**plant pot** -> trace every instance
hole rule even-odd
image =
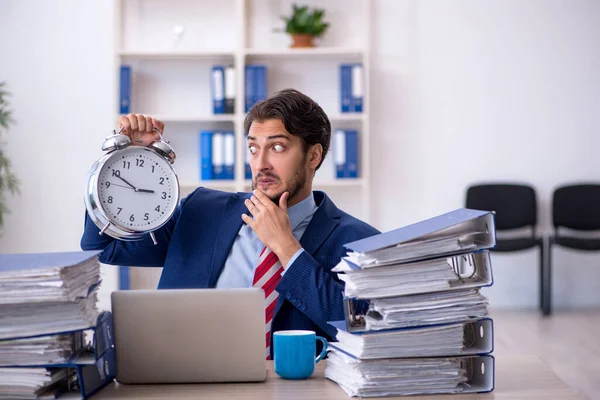
[[[293,48],[299,48],[314,47],[314,43],[313,42],[314,36],[307,34],[293,34],[291,35],[293,42],[290,47]]]

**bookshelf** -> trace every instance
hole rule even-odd
[[[244,176],[246,155],[245,136],[243,131],[244,111],[244,66],[248,63],[266,64],[268,95],[289,86],[306,93],[321,105],[330,118],[332,129],[356,129],[359,133],[359,178],[335,179],[333,144],[314,180],[314,189],[325,191],[340,208],[370,223],[370,133],[369,129],[370,85],[370,0],[324,1],[309,0],[298,3],[326,9],[325,18],[332,25],[315,48],[290,49],[288,34],[273,30],[284,26],[280,16],[290,14],[293,1],[282,0],[223,0],[216,2],[205,0],[115,0],[115,69],[114,111],[118,118],[119,66],[125,63],[132,68],[131,112],[151,115],[165,122],[165,139],[170,141],[177,155],[174,167],[180,179],[181,195],[185,196],[200,186],[229,191],[249,191],[252,185]],[[233,130],[235,134],[235,168],[233,180],[200,180],[200,130]],[[236,73],[235,114],[213,115],[210,81],[211,67],[220,64],[234,65]],[[340,113],[340,63],[361,62],[364,69],[364,104],[362,113]]]

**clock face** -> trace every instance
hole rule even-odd
[[[115,152],[104,164],[98,176],[98,196],[99,204],[111,222],[125,229],[137,231],[151,231],[161,226],[169,219],[177,204],[178,198],[178,190],[177,177],[166,160],[146,147],[134,146]]]

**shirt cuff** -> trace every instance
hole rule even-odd
[[[281,274],[282,277],[285,273],[297,258],[301,255],[304,250],[303,248],[300,248],[290,259],[287,266]]]

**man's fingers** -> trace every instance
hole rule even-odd
[[[138,126],[138,131],[143,133],[144,132],[146,131],[146,121],[144,116],[140,114],[138,114],[137,116],[136,114]]]
[[[242,219],[245,223],[251,227],[253,226],[254,220],[249,216],[245,214],[242,214]]]
[[[151,120],[154,127],[158,129],[158,131],[162,134],[164,130],[164,123],[161,121],[157,120],[153,118]]]
[[[122,126],[123,129],[123,132],[130,132],[131,128],[131,125],[127,116],[121,116],[118,121],[119,130]]]
[[[132,132],[138,131],[138,120],[136,115],[134,114],[129,114],[128,117],[128,119],[130,123],[130,128]]]
[[[264,193],[257,189],[253,191],[253,194],[262,205],[267,208],[273,205],[273,203],[269,197]]]
[[[147,133],[151,133],[153,131],[152,118],[148,116],[144,116],[145,124],[145,130]]]

